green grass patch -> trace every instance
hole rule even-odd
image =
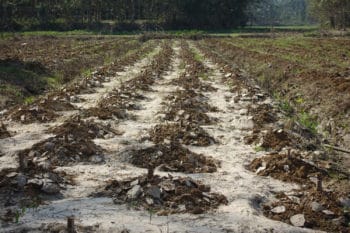
[[[257,147],[254,147],[255,152],[262,152],[267,150],[265,148],[260,146],[255,146]]]
[[[298,122],[306,128],[310,130],[313,134],[316,134],[317,132],[317,128],[318,124],[316,120],[316,117],[314,117],[309,114],[305,112],[300,112],[302,113],[298,114]]]
[[[92,31],[84,30],[74,30],[72,31],[26,31],[20,32],[22,31],[16,32],[1,32],[0,34],[0,38],[4,39],[9,38],[21,36],[70,36],[89,35],[96,35],[97,33]]]
[[[35,100],[36,98],[33,96],[28,96],[30,97],[27,97],[24,99],[24,103],[27,104],[32,104]]]
[[[57,76],[53,77],[49,77],[46,79],[47,81],[48,86],[52,88],[57,88],[62,84],[61,80],[62,79]]]
[[[202,56],[201,56],[197,53],[194,54],[194,59],[201,62],[203,60]]]

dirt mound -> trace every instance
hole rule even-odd
[[[165,98],[166,101],[167,99],[170,103],[166,104],[169,106],[169,105],[174,108],[189,109],[198,109],[198,111],[207,112],[214,112],[218,111],[218,109],[208,104],[208,98],[201,94],[193,90],[178,90]]]
[[[186,73],[182,74],[179,78],[174,80],[170,82],[170,84],[179,86],[187,90],[196,90],[206,92],[213,92],[218,90],[210,85],[210,84],[202,82],[200,79],[201,77],[205,75],[205,73],[201,73],[196,75],[191,72],[193,74]]]
[[[40,161],[43,165],[47,167],[60,166],[72,165],[81,162],[89,162],[98,163],[103,162],[103,152],[102,148],[98,146],[88,137],[80,137],[81,133],[63,132],[59,135],[48,139],[38,143],[33,146],[29,149],[24,150],[19,152],[19,156],[27,160],[33,160]]]
[[[175,123],[173,124],[168,124],[158,125],[153,128],[150,132],[150,136],[152,141],[157,144],[162,143],[166,140],[172,141],[176,141],[182,144],[188,145],[201,146],[208,146],[215,143],[215,139],[210,136],[206,131],[199,126],[194,124],[188,123],[187,124],[183,123]]]
[[[202,79],[204,80],[208,76],[210,69],[204,65],[202,61],[197,58],[195,53],[190,49],[188,43],[182,42],[181,47],[180,57],[185,63],[185,72],[181,75],[179,79],[173,80],[172,84],[179,85],[185,89],[190,90],[198,90],[206,92],[212,92],[218,90],[209,84],[200,80]]]
[[[171,58],[173,53],[172,47],[167,44],[163,44],[160,53],[156,55],[151,64],[145,68],[140,75],[135,78],[128,81],[124,84],[130,90],[135,90],[150,91],[152,90],[151,85],[153,85],[156,79],[160,79],[163,73],[168,69],[171,62]]]
[[[211,119],[205,112],[213,111],[217,111],[217,108],[211,106],[207,103],[207,99],[202,95],[192,90],[187,90],[183,91],[178,91],[171,95],[166,98],[167,102],[162,103],[166,106],[165,113],[165,120],[173,121],[177,121],[188,122],[196,124],[209,124],[213,123],[216,119]]]
[[[251,107],[248,109],[248,114],[253,116],[253,120],[256,127],[260,127],[264,125],[265,124],[272,123],[276,122],[276,113],[271,105],[265,104],[261,104],[263,105],[259,105],[255,108]]]
[[[106,120],[115,118],[120,119],[126,119],[134,117],[129,115],[126,110],[139,110],[140,107],[133,102],[144,99],[143,95],[137,93],[135,89],[127,84],[123,84],[120,89],[116,89],[108,96],[101,101],[99,103],[97,107],[90,108],[84,111],[83,112],[83,116],[88,117],[96,117],[102,120]]]
[[[299,158],[295,155],[276,154],[272,154],[253,160],[249,166],[249,170],[255,172],[259,175],[264,176],[270,176],[277,179],[287,182],[294,182],[302,184],[312,184],[311,179],[320,176],[324,178],[328,176],[326,171],[322,170],[311,164],[306,162]]]
[[[203,125],[207,125],[215,123],[215,119],[210,118],[208,115],[202,112],[198,112],[197,110],[191,109],[185,109],[187,110],[179,109],[170,109],[165,115],[165,120],[172,121],[181,122],[179,121],[185,122],[189,122],[194,124]]]
[[[58,117],[58,114],[55,113],[40,106],[28,107],[30,106],[25,106],[15,110],[9,115],[8,119],[19,121],[25,124],[28,124],[33,123],[38,121],[43,123],[52,121]]]
[[[113,118],[122,119],[127,119],[129,116],[126,111],[125,109],[121,109],[120,107],[116,106],[109,105],[109,103],[105,102],[101,104],[100,103],[99,107],[93,107],[83,111],[82,114],[82,116],[87,117],[96,117],[99,119],[104,120],[115,119]]]
[[[85,121],[80,119],[78,116],[77,118],[73,118],[67,121],[62,125],[51,129],[50,128],[49,133],[55,134],[55,135],[60,137],[79,138],[87,138],[91,139],[100,138],[104,138],[108,136],[112,136],[120,134],[120,133],[113,129],[112,129],[110,125],[105,126],[99,123],[97,123],[92,120]]]
[[[278,151],[282,149],[287,146],[289,146],[292,144],[292,140],[290,135],[285,131],[282,129],[276,129],[272,130],[271,128],[263,137],[263,140],[261,145],[263,148],[270,149],[274,149]]]
[[[348,210],[346,210],[346,201],[347,203],[347,208],[349,208],[350,199],[345,194],[323,191],[315,191],[315,189],[308,189],[304,190],[295,190],[289,193],[280,193],[277,195],[278,201],[271,204],[266,204],[263,206],[265,215],[273,220],[280,221],[290,224],[295,224],[294,216],[302,216],[303,219],[300,226],[314,229],[322,230],[328,232],[349,232],[350,215]]]
[[[203,155],[194,153],[177,143],[173,142],[170,145],[166,144],[161,144],[150,147],[145,149],[137,150],[133,150],[130,152],[128,152],[128,156],[131,163],[136,166],[144,168],[148,168],[151,167],[155,168],[160,166],[160,170],[167,171],[175,172],[194,173],[212,173],[217,171],[218,162],[211,158]]]
[[[169,175],[169,177],[151,176],[142,176],[135,178],[122,181],[112,181],[106,186],[104,191],[95,195],[100,196],[111,196],[116,204],[122,204],[127,203],[138,208],[142,207],[150,211],[155,212],[159,215],[168,215],[178,213],[202,214],[216,208],[222,204],[226,205],[228,202],[225,196],[215,193],[210,193],[210,187],[203,184],[190,178],[176,178]]]
[[[3,138],[11,137],[10,133],[8,132],[6,127],[1,121],[0,124],[0,139],[5,139]]]
[[[128,86],[124,84],[120,87],[121,88],[115,90],[106,98],[102,101],[118,106],[120,106],[120,108],[131,110],[139,110],[140,107],[133,103],[140,100],[144,100],[145,98],[143,95],[138,93],[137,91],[133,90]]]
[[[155,79],[152,77],[157,75],[155,72],[150,69],[145,69],[147,70],[142,71],[141,75],[137,76],[137,77],[126,82],[124,85],[128,87],[129,89],[134,90],[150,91],[152,90],[150,86],[155,83]]]
[[[261,143],[258,145],[265,149],[272,149],[278,151],[279,151],[288,146],[294,145],[297,143],[296,138],[292,137],[292,135],[282,129],[269,129],[266,131],[262,131],[258,128],[255,127],[251,134],[244,137],[244,140],[246,144]]]
[[[63,172],[55,172],[51,170],[40,167],[31,160],[28,160],[25,168],[11,169],[5,169],[0,172],[0,207],[4,209],[9,208],[6,212],[1,212],[5,215],[0,217],[0,219],[7,222],[14,221],[18,216],[18,212],[13,211],[13,207],[24,208],[34,208],[42,203],[45,199],[60,198],[60,191],[68,184],[72,184],[72,178],[68,176]]]
[[[66,111],[75,110],[75,107],[71,104],[64,98],[56,97],[52,98],[48,98],[40,99],[29,105],[26,105],[10,110],[8,114],[8,119],[13,120],[19,121],[25,124],[29,124],[35,122],[49,122],[53,120],[59,116],[56,112],[62,111]]]

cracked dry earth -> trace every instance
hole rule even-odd
[[[282,191],[287,192],[299,186],[258,175],[246,169],[252,160],[263,155],[244,143],[244,137],[250,134],[253,127],[252,117],[248,115],[248,102],[234,100],[238,93],[233,93],[223,82],[224,75],[215,64],[203,56],[192,42],[182,41],[166,41],[153,46],[153,50],[113,76],[103,79],[101,85],[84,94],[76,95],[81,101],[73,104],[77,110],[62,112],[56,120],[46,123],[23,124],[13,121],[4,121],[12,137],[0,139],[1,151],[1,171],[8,179],[8,183],[1,183],[1,216],[13,217],[19,222],[1,220],[1,232],[63,232],[68,216],[74,216],[78,232],[294,232],[317,232],[268,219],[264,216],[260,204],[274,198],[274,194]],[[188,135],[185,144],[179,135],[165,136],[162,142],[159,134],[155,142],[150,135],[156,126],[178,124],[183,133]],[[191,86],[191,76],[193,67],[190,54],[199,54],[205,75],[203,79],[198,77],[201,84],[212,87],[205,90]],[[107,111],[100,103],[108,103],[113,95],[126,102],[109,106],[123,112],[101,118],[84,113],[89,109]],[[193,94],[192,111],[185,110],[186,103],[174,95],[188,92]],[[60,138],[60,131],[49,129],[62,126],[67,121],[82,128],[72,128]],[[165,120],[166,113],[176,106],[177,100],[184,109],[177,111],[174,121]],[[22,199],[31,201],[34,193],[41,201],[34,207],[21,208]],[[99,125],[98,130],[88,130],[88,134],[76,135],[76,131],[83,132],[84,122]],[[195,121],[194,113],[205,114],[212,123]],[[198,140],[208,136],[213,139],[204,146],[198,146]],[[201,109],[196,100],[216,108]],[[82,139],[86,147],[70,148]],[[149,165],[141,163],[145,156],[149,156]],[[205,133],[198,135],[192,128],[199,128]],[[181,85],[187,77],[189,84]],[[55,143],[64,145],[57,149]],[[38,171],[33,175],[30,169]],[[63,153],[63,148],[69,152]]]

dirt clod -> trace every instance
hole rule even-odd
[[[216,161],[210,157],[207,157],[201,154],[194,153],[175,142],[170,143],[172,144],[160,144],[144,149],[139,150],[135,150],[128,152],[128,156],[131,163],[139,167],[148,168],[151,163],[153,167],[157,167],[161,166],[160,169],[164,171],[178,172],[191,173],[209,173],[216,172],[218,165],[218,161]]]
[[[36,161],[46,167],[61,166],[72,165],[81,162],[94,162],[96,156],[100,158],[96,161],[103,161],[103,152],[102,148],[98,146],[88,137],[75,137],[80,134],[72,134],[68,133],[53,137],[38,143],[32,146],[32,148],[24,150],[19,152],[19,156],[27,159],[31,159]]]
[[[15,108],[9,111],[8,115],[8,119],[12,120],[19,121],[25,124],[29,124],[35,122],[49,122],[55,119],[59,116],[56,112],[73,110],[76,108],[65,99],[62,99],[58,97],[50,97],[48,98],[40,99],[29,105],[25,105],[19,108]]]
[[[49,132],[56,135],[56,136],[72,138],[87,138],[92,139],[99,138],[103,138],[107,135],[117,135],[121,133],[115,130],[109,125],[103,125],[99,123],[97,123],[92,120],[82,120],[78,117],[75,118],[71,118],[73,119],[66,121],[63,125],[50,129]]]
[[[199,126],[194,124],[188,123],[175,123],[171,124],[158,125],[156,126],[150,131],[150,136],[152,141],[157,144],[162,143],[166,140],[172,141],[176,141],[187,145],[204,146],[208,146],[215,143],[215,139],[210,136],[206,131]]]
[[[296,182],[302,184],[312,183],[310,178],[319,176],[324,177],[328,177],[327,172],[311,164],[306,162],[299,158],[295,155],[290,156],[283,154],[271,154],[260,158],[253,160],[249,167],[250,170],[262,176],[270,176],[276,179],[288,182]]]
[[[342,197],[347,194],[341,193],[337,193],[330,191],[318,191],[313,188],[310,189],[296,190],[286,193],[281,193],[277,194],[278,201],[271,204],[264,204],[263,209],[266,216],[274,220],[281,221],[300,227],[304,226],[309,228],[322,230],[328,232],[348,232],[349,228],[350,218],[349,212],[345,209],[344,209],[339,201],[339,197]],[[276,206],[280,206],[282,205],[286,207],[286,211],[281,213],[275,213],[272,211]]]
[[[6,138],[11,137],[10,133],[8,132],[6,127],[1,121],[0,124],[0,139],[2,139]]]
[[[138,208],[142,207],[148,210],[156,211],[158,215],[168,215],[178,213],[183,213],[202,214],[211,210],[215,209],[220,205],[226,205],[228,202],[225,196],[215,193],[211,193],[209,187],[201,183],[190,178],[179,178],[170,176],[166,177],[154,176],[150,179],[145,175],[137,178],[129,179],[122,181],[118,181],[114,180],[109,182],[102,192],[95,194],[97,196],[111,196],[116,204],[121,204],[126,203],[133,204],[134,207]],[[138,189],[138,196],[131,196],[132,190]]]

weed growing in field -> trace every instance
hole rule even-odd
[[[260,152],[265,151],[265,148],[264,148],[260,146],[257,146],[253,149],[257,152]]]
[[[47,78],[47,82],[50,87],[55,88],[59,87],[61,83],[61,78],[56,76],[57,77],[49,77]]]
[[[284,101],[276,91],[274,94],[273,92],[273,98],[278,101],[279,108],[284,112],[285,112],[288,117],[290,117],[294,114],[294,110],[292,106],[289,101],[285,100]]]
[[[36,98],[34,96],[30,96],[24,99],[24,103],[30,105],[28,104],[32,104],[35,100]]]
[[[298,116],[298,120],[300,124],[301,124],[306,128],[310,130],[313,134],[316,134],[317,132],[317,128],[318,124],[315,118],[315,117],[312,116],[305,112],[301,112]]]
[[[86,69],[82,72],[82,76],[84,77],[88,77],[91,76],[92,72],[92,70],[90,69]]]
[[[203,57],[197,53],[194,53],[194,59],[197,61],[201,62],[203,59]]]
[[[19,223],[20,218],[24,216],[26,212],[26,208],[24,207],[22,207],[22,208],[16,211],[15,216],[15,223]]]

